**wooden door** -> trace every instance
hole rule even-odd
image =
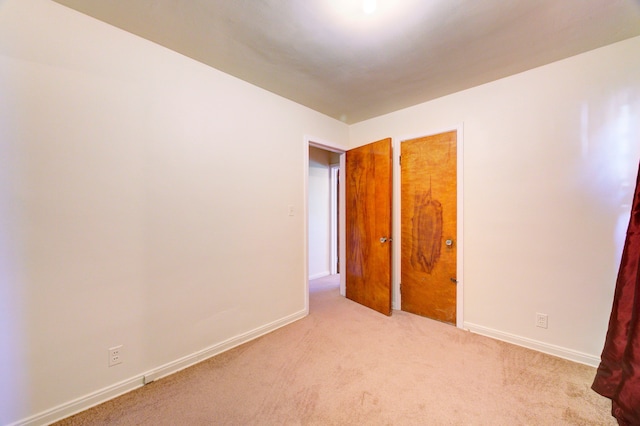
[[[456,280],[457,182],[457,144],[456,131],[401,142],[401,306],[402,310],[452,324],[456,324],[456,311],[457,291]]]
[[[387,315],[391,315],[391,224],[392,162],[391,139],[385,139],[346,152],[345,178],[343,182],[345,187],[346,211],[346,258],[343,266],[345,273],[346,295],[349,299]]]

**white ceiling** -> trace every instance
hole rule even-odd
[[[161,45],[347,123],[353,123],[394,111],[635,36],[640,35],[640,0],[377,0],[378,10],[372,15],[363,14],[360,0],[54,0],[60,3]]]

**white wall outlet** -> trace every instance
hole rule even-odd
[[[119,364],[123,362],[123,352],[122,354],[123,345],[118,345],[120,346],[113,347],[108,349],[108,356],[109,354],[108,362],[108,366],[111,367],[115,365]]]
[[[547,329],[548,327],[548,315],[546,314],[540,313],[536,313],[536,325],[537,327]]]

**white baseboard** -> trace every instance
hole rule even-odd
[[[40,413],[30,417],[11,424],[8,426],[21,426],[25,425],[34,426],[47,425],[85,410],[143,386],[143,382],[141,377],[134,377],[107,387]]]
[[[572,361],[587,365],[594,367],[598,366],[600,362],[599,356],[595,356],[563,347],[542,342],[493,329],[467,322],[464,322],[464,328],[474,333],[489,337],[509,343],[524,347]]]
[[[322,278],[331,275],[330,272],[331,271],[323,271],[325,272],[318,273],[311,275],[310,275],[308,279],[311,280]]]
[[[13,423],[7,426],[34,426],[47,425],[75,414],[131,391],[155,380],[172,374],[247,342],[255,339],[268,333],[305,317],[308,313],[303,310],[245,333],[241,334],[179,359],[150,370],[142,374],[99,390],[17,422]]]
[[[248,332],[219,343],[203,350],[177,360],[147,372],[142,376],[145,384],[174,373],[202,361],[226,351],[247,342],[255,339],[304,317],[308,314],[303,310]]]

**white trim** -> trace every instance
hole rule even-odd
[[[149,383],[160,378],[176,372],[207,359],[278,329],[307,316],[307,312],[303,310],[267,324],[245,333],[236,336],[197,352],[149,371],[144,374],[144,382]]]
[[[329,272],[331,271],[324,271],[320,273],[319,273],[309,276],[308,280],[312,280],[327,277],[325,276],[334,275]]]
[[[307,146],[311,146],[333,152],[341,154],[347,151],[349,149],[345,146],[341,145],[330,142],[317,138],[305,136],[305,142]]]
[[[131,391],[153,381],[177,372],[228,350],[255,339],[307,316],[307,311],[300,311],[245,333],[236,336],[189,355],[168,363],[139,375],[91,393],[30,417],[11,424],[8,426],[33,426],[53,423]]]
[[[456,306],[456,327],[463,328],[464,321],[464,281],[463,277],[464,265],[464,236],[463,232],[464,218],[463,212],[464,208],[464,178],[463,171],[464,145],[463,122],[458,125],[435,131],[430,131],[419,134],[394,138],[393,157],[393,189],[394,193],[393,228],[393,263],[394,267],[393,278],[393,309],[401,310],[401,294],[400,290],[401,278],[401,182],[400,176],[401,172],[400,163],[401,143],[405,141],[439,134],[447,132],[456,131],[457,137],[457,189],[457,215],[456,258],[457,265],[456,275],[457,283]]]
[[[335,192],[338,188],[338,184],[340,165],[331,164],[330,167],[330,274],[334,275],[338,273],[338,265],[337,265],[339,257],[338,248],[338,242],[339,226],[338,219],[340,216],[338,210],[339,204],[338,200],[339,194]]]
[[[599,357],[559,346],[550,344],[501,331],[471,323],[468,322],[464,324],[464,328],[474,333],[537,351],[579,363],[595,367],[599,365],[600,361]]]
[[[58,421],[114,398],[143,386],[143,377],[137,376],[104,388],[37,414],[10,424],[9,426],[38,425],[50,424]]]
[[[303,242],[302,246],[303,254],[303,277],[302,275],[304,292],[304,309],[308,315],[309,311],[309,205],[309,153],[311,144],[309,140],[305,135],[303,154],[303,237],[302,235]]]
[[[400,162],[401,142],[408,138],[393,138],[392,141],[392,237],[392,308],[395,310],[401,310],[401,293],[400,289],[401,277],[401,196],[401,175]]]
[[[341,260],[340,287],[340,294],[344,297],[346,297],[346,196],[345,185],[344,185],[346,173],[345,174],[346,166],[346,150],[340,157],[340,174],[343,184],[339,185],[339,229],[338,227],[340,241],[343,243],[339,245],[339,257]]]
[[[457,304],[456,311],[457,315],[456,322],[458,328],[462,328],[464,323],[464,261],[463,257],[464,249],[464,128],[463,123],[459,123],[456,128],[457,134],[457,193],[457,238],[456,243],[457,269],[456,273],[457,287]]]

